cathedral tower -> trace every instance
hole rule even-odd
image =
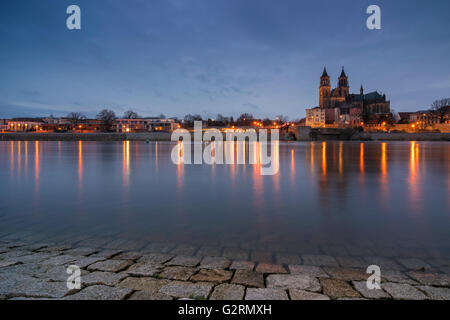
[[[345,75],[344,67],[342,67],[342,71],[340,77],[339,75],[338,84],[340,91],[342,97],[346,97],[349,95],[349,91],[348,78],[346,74]]]
[[[319,96],[319,107],[321,108],[325,108],[329,107],[330,103],[330,96],[331,92],[330,79],[327,73],[326,68],[325,66],[323,72],[323,73],[320,79]]]

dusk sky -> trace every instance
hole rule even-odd
[[[111,108],[120,116],[130,108],[145,116],[165,115],[182,117],[188,113],[214,118],[219,113],[229,117],[248,111],[258,117],[273,117],[280,114],[296,119],[304,117],[305,109],[318,105],[319,78],[325,64],[334,87],[343,65],[349,78],[351,92],[359,93],[361,83],[367,92],[375,90],[385,93],[395,111],[413,111],[429,107],[433,100],[450,96],[450,0],[421,1],[329,0],[302,1],[298,0],[85,0],[1,0],[0,17],[0,118],[31,116],[64,116],[71,111],[79,111],[93,118],[101,108]],[[380,5],[382,15],[382,30],[366,29],[366,8],[372,4]],[[82,30],[66,29],[66,8],[72,4],[80,5]]]

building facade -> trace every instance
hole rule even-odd
[[[171,132],[179,127],[174,119],[148,118],[139,118],[135,119],[116,119],[113,128],[114,131],[119,132],[136,132],[159,131],[166,131]]]
[[[306,109],[306,126],[315,127],[324,127],[326,123],[326,118],[325,109],[318,107],[317,107],[310,109]]]
[[[359,94],[350,93],[350,88],[348,78],[343,67],[339,77],[336,88],[332,88],[330,82],[330,78],[325,67],[320,79],[319,94],[319,105],[317,108],[325,110],[325,124],[337,124],[351,126],[358,126],[363,124],[365,120],[382,119],[386,119],[385,115],[391,114],[390,105],[390,101],[387,100],[385,95],[375,91],[365,94],[362,84]],[[311,124],[321,112],[313,109],[307,109],[307,120],[309,115]]]

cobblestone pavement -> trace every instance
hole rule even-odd
[[[104,240],[80,239],[74,244],[22,241],[0,238],[0,300],[9,299],[139,299],[165,300],[178,299],[244,300],[318,300],[341,299],[416,299],[450,300],[450,260],[435,258],[420,259],[415,253],[412,257],[360,256],[347,248],[344,255],[340,249],[327,247],[328,253],[294,253],[248,249],[244,246],[231,247],[179,245],[163,243],[142,244],[137,241],[114,239]],[[380,265],[382,278],[381,289],[369,290],[365,284],[369,275],[365,271],[368,266],[373,264]],[[81,290],[69,290],[66,284],[69,274],[65,271],[68,265],[78,265],[81,269]]]

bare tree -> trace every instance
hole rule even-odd
[[[289,120],[288,116],[282,115],[277,115],[276,118],[277,122],[281,124],[287,123]]]
[[[115,112],[111,110],[105,109],[103,109],[97,114],[96,119],[103,121],[104,123],[108,128],[108,130],[110,130],[113,124],[115,119],[117,118]]]
[[[450,98],[442,98],[444,99],[439,99],[434,101],[431,105],[430,111],[431,111],[436,114],[439,118],[440,123],[444,122],[445,115],[450,112]]]
[[[124,112],[123,118],[128,119],[135,119],[140,117],[137,113],[131,110],[128,110]]]
[[[77,124],[83,120],[87,119],[86,118],[86,116],[80,112],[72,112],[68,114],[67,117],[70,121],[73,124]]]

